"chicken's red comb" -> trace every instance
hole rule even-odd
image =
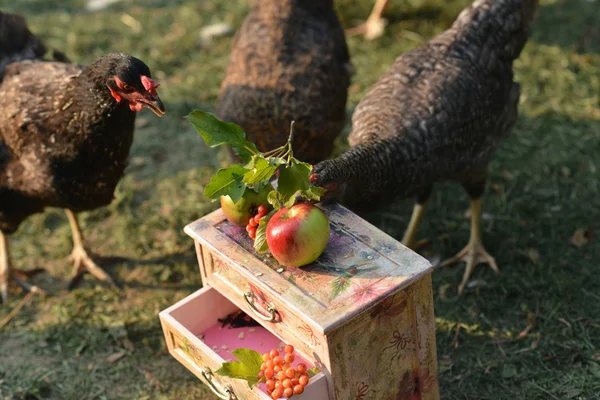
[[[161,85],[157,83],[147,76],[141,75],[141,78],[140,78],[143,85],[146,90],[150,91],[160,86]]]

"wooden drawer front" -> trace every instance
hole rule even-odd
[[[270,331],[278,336],[286,343],[293,344],[301,353],[309,355],[312,360],[329,360],[327,345],[323,332],[319,332],[319,328],[311,325],[300,317],[296,311],[291,309],[288,304],[252,276],[241,271],[239,266],[234,268],[225,260],[206,250],[202,245],[197,244],[202,256],[203,263],[201,268],[206,274],[204,283],[212,286]],[[270,307],[274,310],[272,314],[266,310]],[[328,361],[325,366],[329,368]]]
[[[270,396],[257,385],[250,390],[246,381],[219,376],[213,373],[226,361],[236,360],[230,353],[236,348],[245,347],[264,353],[277,345],[279,339],[261,327],[249,328],[237,328],[230,331],[225,328],[221,331],[218,319],[240,309],[212,287],[205,287],[182,300],[159,314],[165,337],[170,354],[206,384],[218,398],[244,400],[271,400]],[[312,377],[303,394],[295,397],[299,400],[329,400],[327,380],[323,372]],[[225,336],[240,338],[238,342],[224,347],[214,342],[215,338],[226,340]],[[259,335],[260,339],[252,340],[251,335]],[[238,335],[238,331],[244,332],[246,336]],[[209,343],[209,334],[213,340]]]

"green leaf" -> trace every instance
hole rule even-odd
[[[326,191],[324,188],[316,187],[311,184],[309,179],[312,168],[310,164],[298,161],[292,157],[292,165],[281,170],[278,182],[278,190],[285,205],[288,208],[294,205],[296,196],[299,195],[304,197],[309,200],[319,201],[321,197]]]
[[[293,195],[284,203],[284,207],[288,209],[292,207],[295,203],[296,201],[296,197],[297,196]]]
[[[311,168],[304,163],[297,163],[281,170],[278,181],[278,190],[281,195],[282,200],[285,202],[291,197],[295,196],[296,192],[306,190],[311,186],[309,179]]]
[[[262,157],[256,156],[252,158],[254,162],[253,161],[252,169],[243,176],[243,182],[250,184],[256,184],[261,183],[270,179],[275,173],[277,167],[272,165],[268,160]]]
[[[271,165],[276,166],[282,165],[286,164],[286,160],[284,158],[278,157],[269,157],[268,160]]]
[[[254,247],[257,253],[264,253],[269,250],[268,245],[266,239],[266,228],[267,224],[271,217],[275,214],[277,210],[275,209],[265,216],[259,220],[259,224],[256,231],[256,235],[254,243]],[[270,194],[275,192],[273,190]]]
[[[227,168],[220,169],[211,179],[204,191],[204,195],[214,200],[218,199],[221,196],[229,195],[234,203],[238,201],[243,195],[246,185],[246,184],[242,182],[243,177],[248,171],[247,169],[237,164],[235,164]]]
[[[248,383],[249,387],[251,387],[259,381],[258,376],[263,359],[261,354],[253,350],[244,348],[240,348],[232,351],[233,355],[241,361],[228,362],[224,362],[220,368],[215,373],[219,375],[239,379],[245,379]]]
[[[256,368],[256,376],[260,372],[260,368],[264,360],[262,354],[258,352],[251,349],[243,348],[239,348],[232,351],[231,353],[243,363],[250,367]]]
[[[242,160],[245,163],[249,161],[253,155],[259,153],[255,145],[245,140],[246,136],[243,130],[237,124],[229,123],[220,120],[212,114],[198,110],[195,110],[185,117],[196,129],[200,134],[207,145],[213,147],[225,144],[231,146],[234,151]]]
[[[306,198],[310,200],[312,200],[319,201],[321,196],[325,195],[326,189],[320,187],[312,186],[307,189],[303,191],[300,191],[300,194]]]
[[[313,367],[307,370],[309,377],[312,377],[320,372],[320,370],[316,367],[313,366]]]
[[[268,193],[267,199],[268,203],[272,205],[275,210],[279,210],[281,207],[280,205],[278,192],[275,190],[272,191]]]

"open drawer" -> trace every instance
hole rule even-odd
[[[281,340],[262,326],[234,328],[222,328],[219,320],[240,309],[212,287],[205,287],[158,314],[159,315],[169,352],[182,364],[200,379],[221,399],[236,399],[240,400],[253,399],[268,400],[272,398],[267,394],[264,383],[259,384],[250,389],[246,381],[221,376],[214,374],[224,361],[236,361],[230,351],[244,347],[263,353],[280,346]],[[311,378],[302,395],[294,395],[293,399],[304,400],[329,400],[326,376],[321,372]],[[296,359],[293,365],[303,361],[311,369],[312,363],[296,350]]]

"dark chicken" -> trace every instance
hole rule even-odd
[[[481,199],[486,182],[487,166],[501,139],[507,135],[517,119],[520,87],[513,79],[512,64],[524,48],[537,5],[537,0],[478,0],[461,13],[451,28],[437,36],[425,45],[399,57],[362,100],[355,110],[349,141],[352,148],[337,159],[325,161],[314,167],[314,184],[326,186],[339,201],[358,211],[377,205],[388,203],[396,197],[416,196],[417,200],[410,223],[402,241],[407,246],[416,248],[415,231],[434,183],[446,180],[458,181],[471,197],[471,235],[468,245],[456,256],[441,265],[465,260],[466,268],[459,292],[463,290],[476,264],[486,262],[498,273],[496,262],[484,249],[480,231]]]
[[[351,68],[343,30],[333,9],[333,0],[263,0],[257,2],[236,35],[225,78],[220,91],[217,113],[220,119],[240,125],[247,134],[249,141],[254,142],[262,152],[282,146],[288,138],[291,120],[295,120],[294,156],[311,164],[324,160],[331,154],[335,138],[340,134],[345,122],[345,108]]]
[[[88,67],[41,59],[46,50],[38,38],[29,31],[22,16],[0,13],[0,295],[6,301],[8,284],[12,279],[26,289],[33,288],[19,276],[23,273],[12,268],[7,235],[14,232],[25,218],[48,207],[65,208],[73,233],[74,249],[71,255],[74,265],[72,284],[86,269],[100,279],[113,283],[111,279],[87,254],[75,213],[108,205],[112,200],[115,187],[123,175],[133,138],[135,114],[146,106],[160,116],[166,111],[156,91],[158,85],[151,78],[150,70],[143,62],[129,55],[113,53],[104,56]]]

